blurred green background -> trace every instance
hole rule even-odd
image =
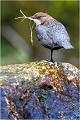
[[[35,28],[34,26],[33,33],[33,45],[32,47],[30,36],[30,25],[29,27],[30,21],[28,20],[27,19],[22,22],[21,23],[21,19],[15,20],[15,17],[22,16],[19,10],[21,9],[26,16],[31,16],[37,12],[43,11],[41,12],[46,12],[62,23],[66,28],[69,34],[71,41],[71,43],[74,47],[74,51],[73,49],[67,50],[63,49],[56,51],[54,51],[53,56],[56,62],[68,62],[78,67],[79,66],[78,62],[79,64],[79,5],[78,1],[67,1],[63,0],[65,1],[2,1],[1,4],[1,65],[13,64],[18,63],[23,63],[33,61],[37,61],[45,59],[50,59],[50,50],[45,48],[39,44],[39,43],[36,38],[35,32]],[[34,22],[31,22],[31,26],[33,23]]]

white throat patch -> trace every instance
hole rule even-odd
[[[32,19],[36,24],[36,26],[41,24],[41,21],[37,19]]]

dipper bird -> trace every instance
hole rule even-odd
[[[53,55],[53,50],[57,50],[62,48],[69,49],[74,48],[70,43],[70,39],[65,27],[62,25],[64,24],[62,24],[52,17],[46,13],[40,12],[37,13],[30,17],[27,17],[22,13],[22,10],[21,12],[23,15],[25,20],[25,18],[27,18],[33,20],[36,24],[36,29],[35,27],[36,31],[36,34],[37,38],[41,44],[42,45],[47,48],[51,50],[51,60],[53,63],[52,53]]]

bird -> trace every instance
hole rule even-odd
[[[51,62],[54,62],[53,57],[52,59],[53,51],[53,50],[57,50],[62,48],[69,49],[75,48],[71,45],[70,40],[70,38],[66,29],[63,24],[58,21],[46,13],[40,12],[37,13],[32,16],[31,15],[32,20],[36,23],[36,29],[35,27],[36,33],[36,35],[38,40],[41,44],[42,45],[47,48],[51,50]]]
[[[51,51],[51,60],[49,61],[54,62],[53,57],[53,50],[57,50],[63,48],[67,49],[71,49],[75,48],[71,45],[70,40],[70,38],[68,33],[66,29],[63,24],[58,21],[51,16],[46,13],[40,12],[38,12],[33,15],[29,17],[26,17],[21,10],[20,11],[23,15],[23,17],[17,17],[20,18],[26,19],[27,18],[34,21],[36,25],[35,29],[37,38],[41,45],[42,45],[46,48],[50,49]]]

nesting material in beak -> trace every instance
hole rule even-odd
[[[14,19],[24,18],[23,19],[21,22],[25,19],[27,19],[34,20],[30,17],[25,16],[25,15],[22,11],[21,9],[20,11],[23,16],[22,17],[18,17]]]
[[[25,15],[22,11],[21,9],[20,11],[23,16],[21,17],[14,18],[17,19],[22,18],[22,22],[21,20],[22,23],[25,19],[28,19],[34,21],[34,19],[30,17],[25,16]],[[31,23],[30,25],[30,29],[31,41],[33,47],[33,41],[32,30],[34,26],[35,22],[31,27]]]

